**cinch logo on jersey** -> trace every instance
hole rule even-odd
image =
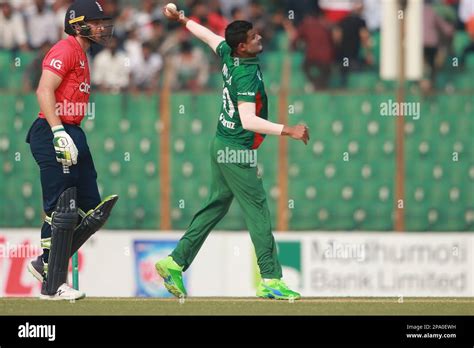
[[[61,60],[57,59],[52,59],[50,63],[50,67],[51,66],[58,70],[61,70],[63,62]]]
[[[29,322],[25,322],[27,323],[18,327],[18,338],[48,338],[48,341],[55,341],[55,325],[39,325],[29,324]]]
[[[253,92],[238,92],[237,95],[242,96],[255,96],[255,93]]]
[[[83,102],[79,102],[75,103],[65,100],[62,102],[56,103],[55,108],[55,113],[57,116],[86,117],[91,120],[95,119],[95,102],[89,102],[87,103]]]
[[[224,151],[223,149],[217,151],[217,163],[229,163],[248,164],[252,167],[257,167],[257,150],[245,149],[236,149],[225,147]]]
[[[80,84],[79,89],[82,92],[88,94],[90,94],[90,88],[91,88],[90,84],[89,84],[85,82],[84,82]]]

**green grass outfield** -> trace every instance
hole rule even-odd
[[[0,298],[0,315],[474,315],[474,298],[404,298],[402,303],[398,298],[305,298],[295,302],[286,301],[266,300],[254,298],[235,298],[193,297],[185,299],[182,303],[177,299],[143,298],[96,298],[92,297],[73,302],[53,301],[45,301],[34,298]]]

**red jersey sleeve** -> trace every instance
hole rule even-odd
[[[55,73],[60,77],[64,78],[69,71],[74,67],[74,55],[72,51],[68,45],[64,45],[64,41],[57,44],[48,52],[43,61],[42,66],[43,70],[49,70]]]

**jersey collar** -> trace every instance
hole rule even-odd
[[[259,58],[257,57],[246,58],[233,57],[231,57],[235,59],[236,58],[238,59],[239,64],[248,65],[257,64],[258,66],[259,62]]]
[[[80,49],[82,52],[83,50],[81,46],[77,40],[76,40],[75,36],[71,35],[70,34],[67,38],[67,40],[69,40],[75,47]]]

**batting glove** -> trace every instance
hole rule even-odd
[[[53,142],[55,148],[57,161],[64,165],[71,166],[77,164],[78,151],[77,148],[69,134],[67,133],[62,125],[57,125],[59,126],[52,127],[53,135],[54,135]]]

